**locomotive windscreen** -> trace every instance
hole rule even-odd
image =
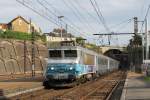
[[[65,57],[77,57],[77,50],[64,50],[64,53]]]
[[[49,57],[60,57],[58,58],[62,57],[61,52],[61,50],[49,50]]]

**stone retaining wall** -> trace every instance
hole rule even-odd
[[[0,75],[9,74],[20,74],[26,72],[26,73],[30,73],[31,71],[31,67],[32,49],[32,45],[30,41],[26,41],[24,44],[24,41],[14,40],[0,40]],[[42,72],[45,67],[46,64],[45,59],[47,57],[48,53],[47,49],[45,45],[39,43],[35,43],[34,50],[35,48],[35,71],[38,72]],[[23,45],[26,45],[26,51],[24,48],[25,46]],[[26,58],[24,54],[24,52],[26,54]],[[26,63],[26,64],[24,63],[25,61]],[[23,65],[25,64],[26,66]]]

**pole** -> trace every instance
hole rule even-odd
[[[110,46],[110,40],[111,36],[109,34],[108,36],[108,43]]]
[[[136,17],[134,17],[134,32],[136,36],[138,32],[138,18]]]
[[[137,44],[133,44],[134,48],[133,47],[134,51],[134,63],[133,61],[134,65],[134,73],[136,70],[137,69],[139,68],[138,56],[139,54],[137,48],[138,50],[138,48]],[[136,17],[134,17],[134,30],[135,38],[138,33],[138,18]]]
[[[35,38],[34,31],[34,27],[31,26],[31,19],[30,22],[31,32],[31,36],[32,50],[32,60],[31,58],[32,62],[32,77],[36,76],[35,75],[35,53],[34,44]]]
[[[34,31],[32,31],[32,77],[36,76],[35,75],[35,61],[34,57],[35,59],[35,54],[34,43],[35,39],[34,41],[35,37],[34,36]]]
[[[26,49],[27,51],[26,44],[26,40],[24,40],[24,75],[26,72]]]
[[[66,35],[68,32],[68,25],[66,23]],[[70,35],[70,37],[71,37],[71,36]]]
[[[150,59],[149,58],[149,42],[148,39],[149,41],[148,37],[147,26],[147,19],[145,19],[145,31],[146,43],[146,60]]]
[[[62,39],[62,20],[61,19],[65,16],[58,16],[59,21],[60,19],[61,29],[61,41]]]
[[[62,22],[60,17],[61,30],[61,41],[62,39]]]

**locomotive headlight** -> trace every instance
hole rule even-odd
[[[73,67],[68,68],[71,70],[73,70]]]
[[[51,70],[54,70],[54,67],[51,67]]]

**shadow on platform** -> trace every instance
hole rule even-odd
[[[9,100],[9,99],[5,97],[3,89],[0,89],[0,100]]]

